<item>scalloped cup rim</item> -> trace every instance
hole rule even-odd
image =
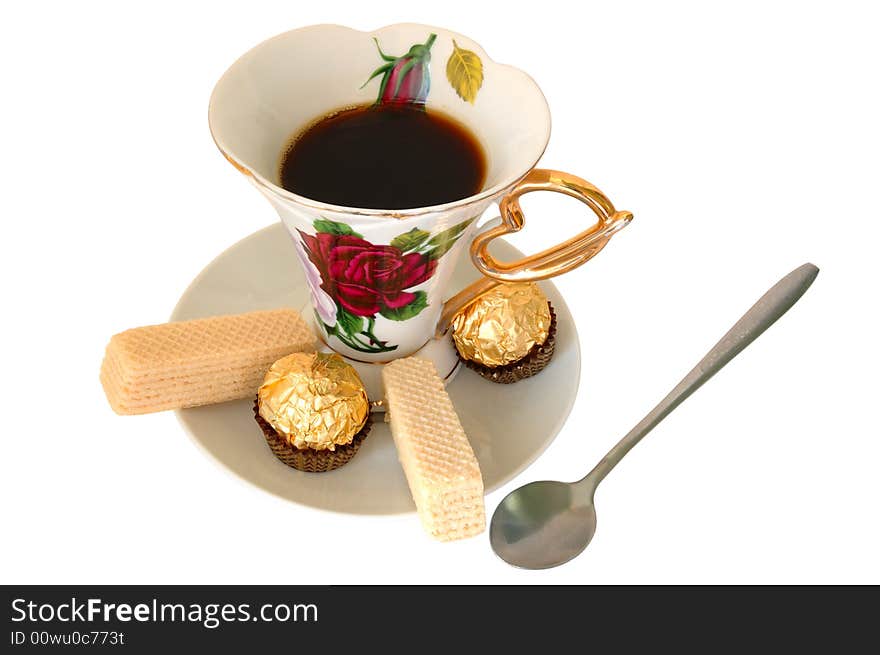
[[[503,193],[525,177],[536,165],[545,152],[551,134],[551,117],[548,103],[540,88],[532,77],[519,68],[494,61],[477,42],[465,35],[442,27],[418,23],[397,23],[383,26],[374,30],[364,31],[333,23],[321,23],[288,30],[263,40],[238,57],[226,70],[216,83],[209,98],[208,115],[209,130],[215,145],[226,158],[267,192],[285,200],[320,211],[329,213],[355,215],[368,218],[385,219],[389,218],[404,219],[443,212],[489,201]],[[498,183],[473,195],[458,200],[436,205],[396,210],[351,207],[322,202],[290,192],[267,179],[235,156],[218,138],[212,119],[216,93],[226,77],[240,61],[254,51],[273,41],[297,33],[324,28],[342,29],[353,33],[372,36],[387,30],[403,28],[418,28],[465,38],[478,48],[485,64],[510,71],[520,76],[533,87],[543,101],[545,129],[540,150],[529,163],[518,167],[515,175],[505,177]]]

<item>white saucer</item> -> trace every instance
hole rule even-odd
[[[414,511],[414,505],[388,429],[381,414],[374,415],[373,429],[352,461],[333,472],[310,474],[291,469],[273,457],[253,416],[251,399],[177,411],[181,424],[204,451],[236,476],[274,495],[304,505],[331,511],[356,514],[394,514]],[[546,281],[541,285],[554,307],[558,320],[556,352],[547,368],[534,377],[509,385],[491,383],[463,366],[447,387],[480,464],[487,493],[505,484],[535,460],[553,440],[571,411],[579,383],[580,355],[576,330],[567,306],[554,285]],[[301,309],[308,301],[308,291],[289,236],[280,222],[256,232],[223,252],[196,277],[179,301],[170,320],[180,320],[286,306]],[[462,256],[451,280],[451,291],[461,288],[478,276],[468,257]],[[520,258],[522,254],[505,242],[496,239],[492,247],[494,256],[505,261]]]

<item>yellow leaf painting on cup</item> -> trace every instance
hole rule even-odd
[[[472,105],[483,82],[483,65],[478,55],[472,51],[461,48],[453,39],[453,51],[447,62],[446,71],[447,78],[459,97]]]

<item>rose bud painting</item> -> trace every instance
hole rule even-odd
[[[377,76],[382,75],[377,104],[400,103],[425,103],[430,89],[429,65],[431,56],[430,51],[437,35],[432,33],[423,44],[414,44],[405,55],[398,57],[388,55],[383,52],[378,40],[374,39],[380,56],[386,63],[375,70],[364,84],[364,86]]]

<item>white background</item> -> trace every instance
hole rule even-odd
[[[2,216],[3,346],[2,528],[0,578],[5,583],[781,583],[880,582],[880,431],[877,426],[878,245],[880,150],[877,17],[868,3],[711,3],[311,2],[144,3],[17,3],[0,18]],[[207,101],[214,83],[238,55],[269,36],[298,26],[330,21],[365,30],[404,20],[445,26],[476,38],[494,59],[526,69],[545,91],[554,118],[553,135],[542,165],[569,170],[592,181],[637,218],[595,261],[557,281],[580,327],[584,367],[576,406],[562,433],[535,465],[486,499],[490,513],[504,494],[526,481],[579,478],[686,372],[767,287],[808,259],[823,269],[814,285],[790,313],[656,429],[605,481],[597,497],[599,529],[589,549],[573,563],[545,572],[515,571],[493,556],[486,535],[461,543],[433,544],[414,517],[350,517],[323,513],[275,499],[231,477],[193,445],[171,413],[119,418],[108,407],[97,379],[103,348],[113,332],[166,320],[180,293],[210,260],[239,239],[276,220],[272,208],[217,153],[206,126]],[[584,214],[573,200],[531,197],[524,202],[530,228],[514,243],[534,251],[583,228]]]

